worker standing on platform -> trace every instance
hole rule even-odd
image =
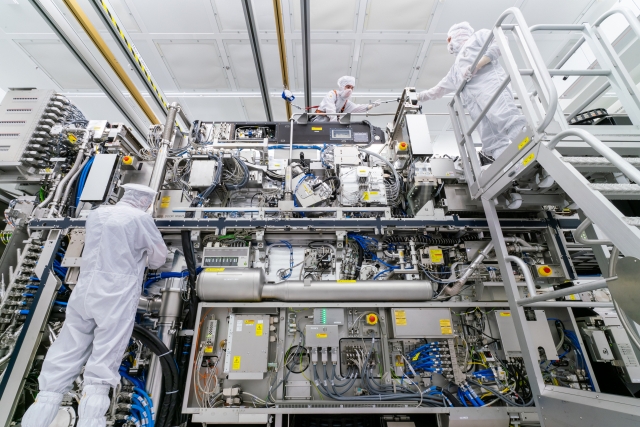
[[[504,81],[507,76],[497,59],[501,54],[498,45],[493,40],[473,71],[471,67],[491,33],[487,28],[475,32],[468,22],[462,22],[452,26],[448,32],[448,52],[456,55],[455,62],[445,77],[435,86],[418,94],[418,99],[422,102],[441,98],[446,94],[456,91],[465,79],[467,83],[461,93],[461,98],[474,122]],[[526,119],[515,104],[511,90],[507,86],[477,126],[482,144],[481,160],[483,164],[490,163],[501,154],[507,147],[523,130],[527,123]]]
[[[48,427],[57,415],[63,396],[71,389],[73,381],[79,376],[85,363],[82,397],[79,406],[79,419],[77,427],[104,427],[106,423],[105,415],[110,405],[109,390],[120,382],[119,368],[123,354],[131,337],[141,290],[141,284],[147,261],[150,269],[157,269],[166,262],[167,248],[151,216],[146,212],[155,199],[156,192],[150,188],[142,185],[126,184],[123,198],[114,206],[104,205],[93,211],[87,217],[85,242],[79,279],[70,297],[66,311],[66,318],[60,334],[50,348],[45,358],[39,378],[39,393],[34,404],[27,410],[22,419],[22,427]]]
[[[380,105],[382,100],[377,100],[369,104],[355,104],[349,100],[355,86],[355,77],[349,76],[343,76],[337,81],[339,90],[333,90],[327,93],[314,113],[326,113],[326,116],[315,116],[313,121],[337,121],[339,116],[329,115],[335,113],[362,113]]]

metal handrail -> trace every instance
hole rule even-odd
[[[536,290],[535,286],[529,267],[521,258],[514,256],[509,255],[504,258],[508,262],[513,262],[517,264],[521,270],[524,276],[525,281],[530,297],[536,296]]]
[[[599,26],[604,20],[613,15],[619,13],[623,15],[626,19],[631,27],[638,37],[640,37],[640,23],[635,15],[634,16],[630,9],[623,7],[616,7],[606,12],[599,18],[594,22],[593,27]]]
[[[592,134],[582,129],[575,129],[573,128],[562,131],[553,137],[546,145],[549,149],[553,150],[561,140],[569,136],[576,136],[580,138],[602,156],[604,157],[616,167],[625,175],[630,179],[637,183],[640,183],[640,171],[626,161],[618,154]]]
[[[558,101],[557,91],[546,66],[537,49],[531,49],[533,58],[537,73],[541,78],[549,94],[549,103],[545,112],[545,117],[537,129],[538,132],[543,132],[551,122],[557,109]],[[493,29],[500,27],[503,21],[509,16],[513,16],[521,30],[525,42],[530,48],[536,46],[528,27],[521,12],[518,8],[513,7],[506,10],[498,19]],[[492,31],[472,65],[470,69],[475,69],[479,61],[486,51],[493,40],[495,36]],[[467,81],[463,81],[459,88],[455,91],[454,98],[459,95],[466,85]],[[511,25],[507,28],[515,28],[515,26]]]

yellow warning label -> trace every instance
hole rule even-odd
[[[444,335],[452,334],[452,328],[450,327],[445,327],[441,326],[441,333]]]
[[[440,319],[439,323],[441,327],[450,327],[451,325],[451,321],[448,319]]]
[[[500,312],[500,316],[503,317],[510,317],[511,315],[511,313],[509,312]]]
[[[322,129],[322,127],[312,127],[311,130],[314,131],[321,131]]]
[[[68,139],[71,143],[75,143],[77,141],[77,137],[76,136],[72,134],[68,134]]]
[[[235,370],[239,370],[241,365],[241,356],[233,356],[232,363],[232,369]]]
[[[209,268],[205,268],[205,272],[222,272],[226,269],[225,268],[219,267],[211,267]]]
[[[523,166],[527,166],[533,159],[534,161],[535,155],[534,153],[530,153],[522,162]]]
[[[430,249],[430,258],[432,263],[441,263],[443,260],[443,251],[440,249]]]
[[[375,191],[367,191],[363,193],[363,200],[365,201],[369,201],[372,197],[373,196],[378,196],[379,194],[379,192]]]
[[[407,319],[405,318],[396,318],[396,322],[395,320],[397,326],[406,326],[407,324]]]
[[[255,320],[246,320],[243,322],[247,325],[251,325],[255,324]]]
[[[405,310],[394,310],[395,317],[398,318],[406,318],[406,314]]]
[[[572,294],[568,296],[570,300],[578,300],[578,299],[575,294]]]
[[[213,346],[206,346],[204,347],[204,351],[205,355],[207,353],[213,353]]]
[[[518,146],[518,149],[521,150],[530,142],[530,137],[525,137]]]
[[[356,280],[352,280],[340,279],[342,280],[337,280],[337,283],[356,283]]]
[[[258,323],[256,326],[256,336],[262,336],[263,334],[263,325],[262,323]]]
[[[420,356],[421,352],[418,352],[412,359],[412,361],[414,361],[418,360],[419,356]]]
[[[171,198],[170,196],[164,196],[166,197],[162,197],[160,205],[161,208],[167,208],[170,206],[170,202]]]
[[[402,367],[404,366],[402,362],[396,362],[395,365],[397,367]]]
[[[323,339],[328,337],[328,334],[326,333],[320,333],[316,334],[317,339],[318,338],[322,338]]]

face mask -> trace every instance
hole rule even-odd
[[[350,97],[353,91],[352,89],[346,89],[340,92],[340,96],[343,98],[346,98]]]

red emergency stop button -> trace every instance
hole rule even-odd
[[[127,165],[131,165],[133,162],[133,157],[129,156],[124,156],[122,162],[123,160],[123,164]]]
[[[408,147],[408,145],[405,141],[399,143],[398,148],[401,151],[406,151]]]
[[[368,314],[366,318],[367,324],[372,325],[376,325],[378,321],[378,317],[376,314],[372,313],[370,314]]]
[[[549,276],[553,274],[553,271],[551,267],[545,265],[538,267],[538,272],[540,276],[548,277]]]

